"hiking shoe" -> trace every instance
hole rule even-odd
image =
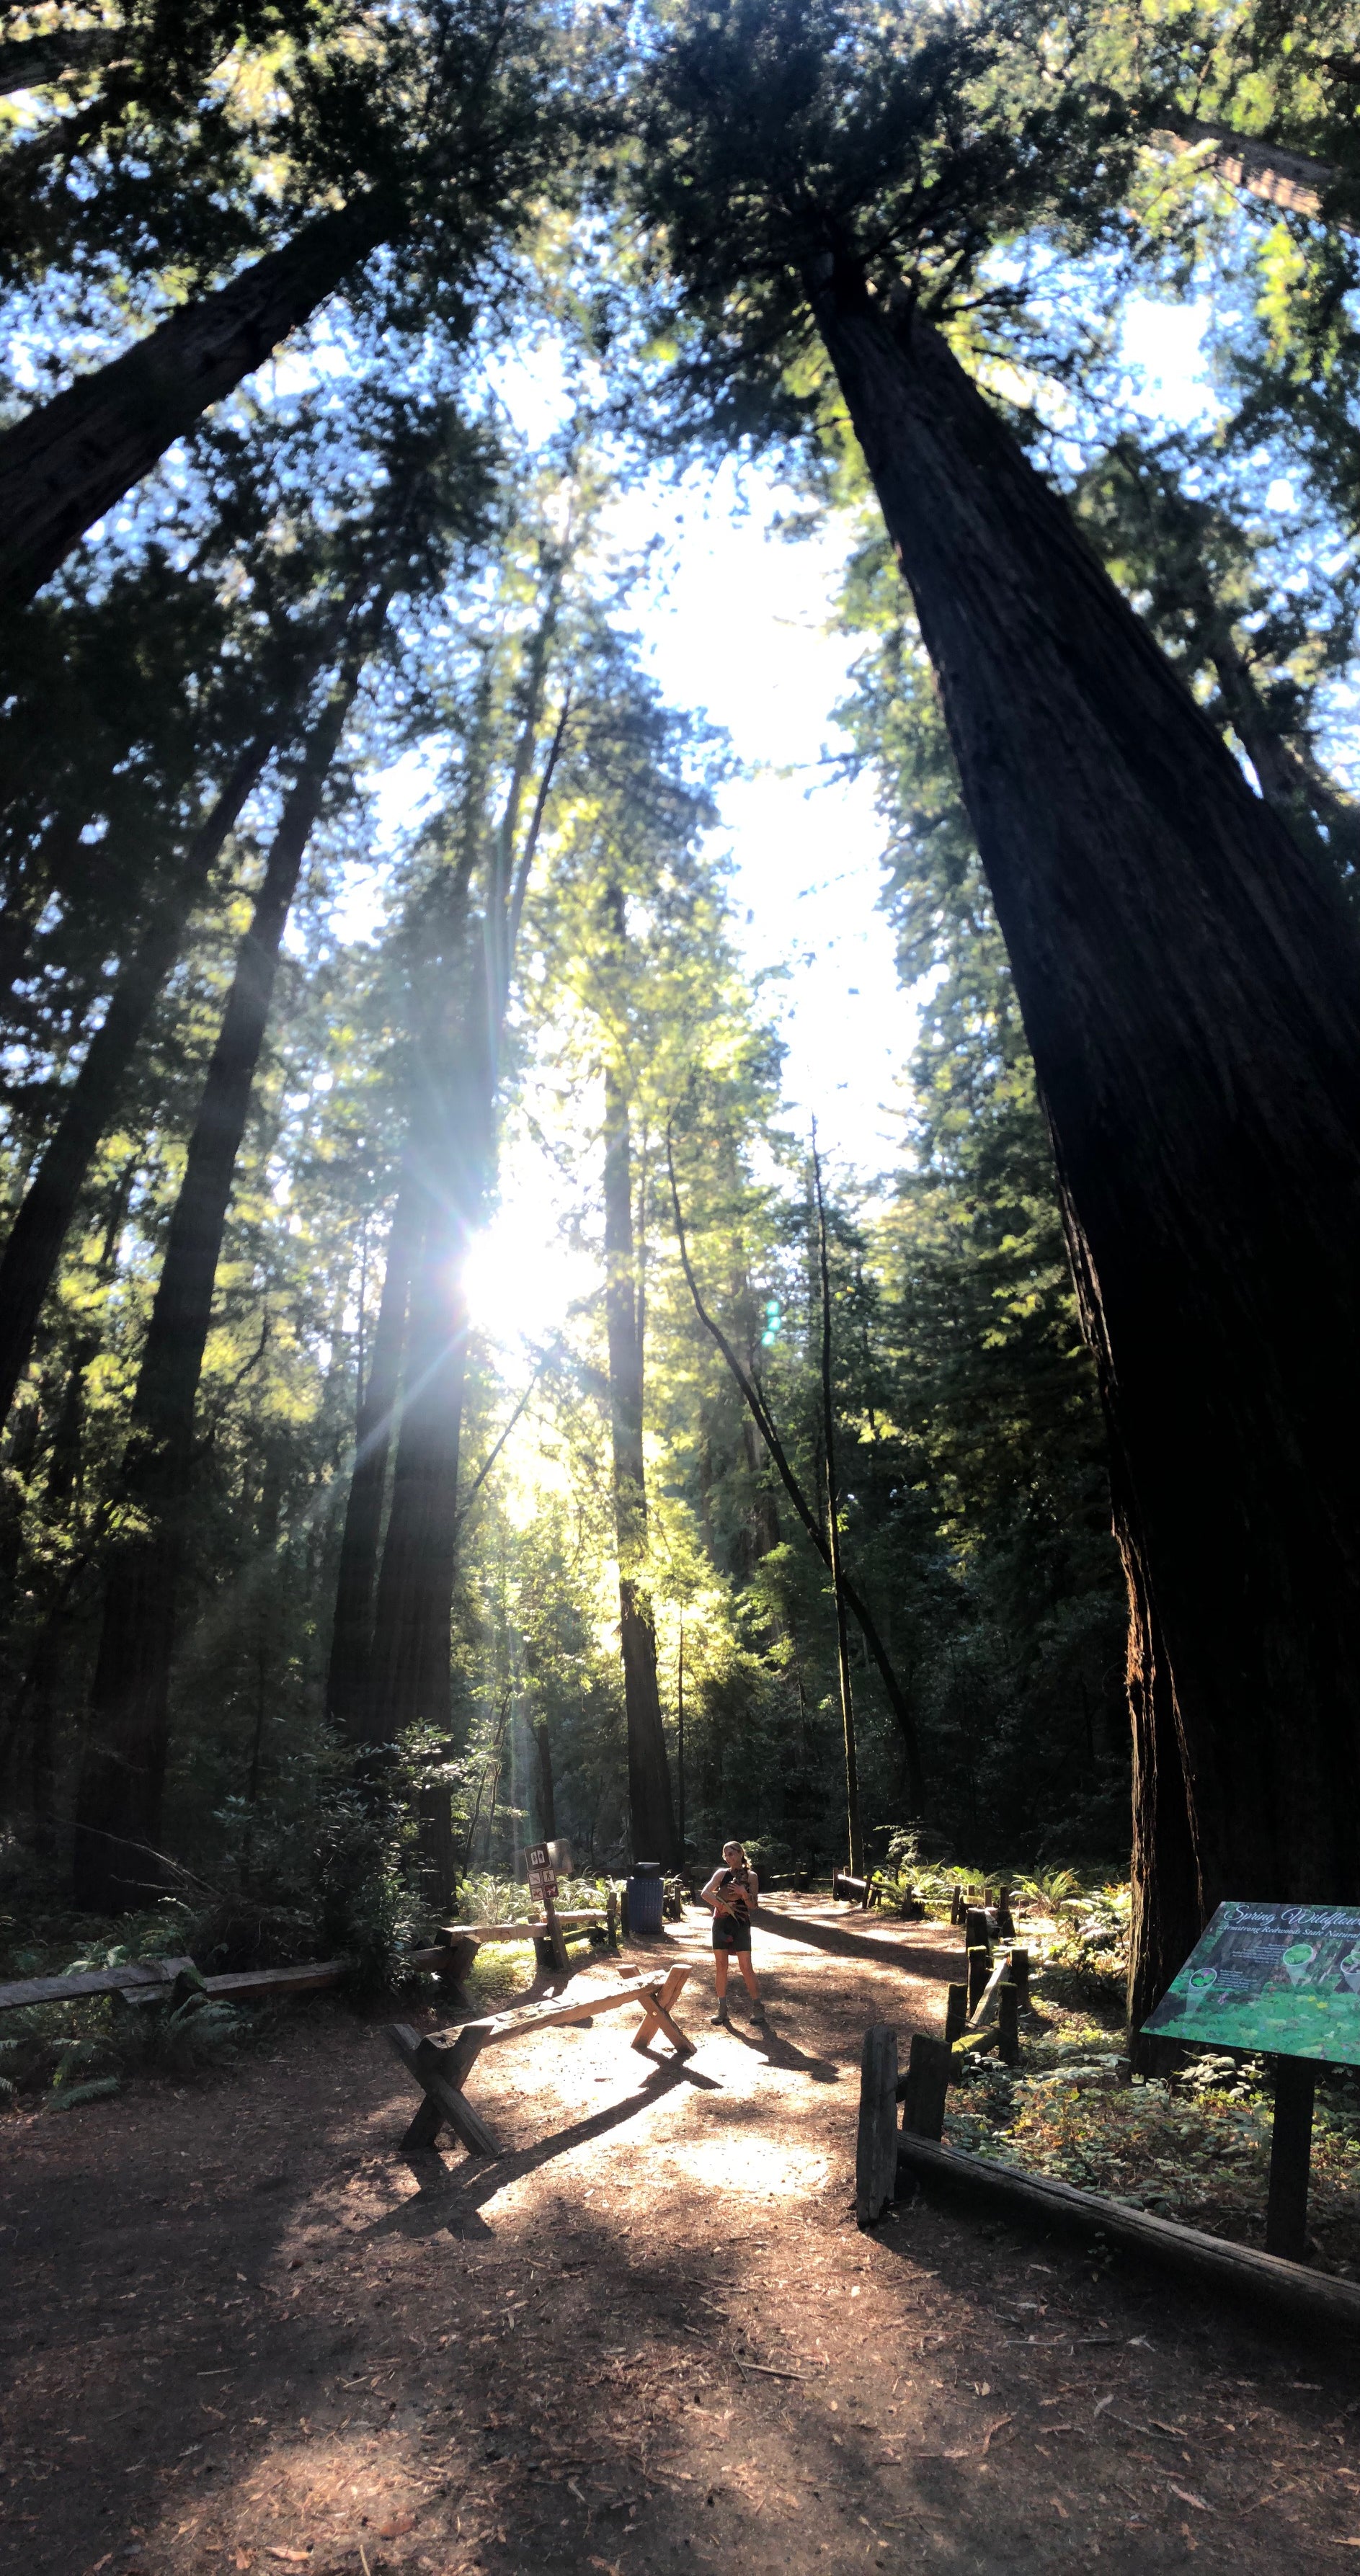
[[[768,2017],[765,2002],[761,1999],[757,1999],[751,2006],[752,2017],[756,2022],[763,2023],[767,2021]]]
[[[711,2026],[731,2027],[729,2007],[725,2003],[720,2005],[710,2018]]]

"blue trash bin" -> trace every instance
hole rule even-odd
[[[628,1926],[630,1935],[660,1935],[663,1927],[664,1883],[660,1864],[653,1862],[636,1862],[627,1881]]]

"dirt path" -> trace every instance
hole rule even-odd
[[[395,2151],[417,2096],[374,2026],[321,2007],[224,2080],[8,2123],[2,2187],[5,2510],[0,2565],[87,2576],[303,2569],[340,2576],[723,2568],[757,2576],[897,2565],[1000,2575],[1085,2564],[1275,2571],[1360,2548],[1360,2384],[1347,2360],[1277,2338],[1128,2264],[1107,2275],[1079,2249],[917,2201],[865,2238],[853,2223],[852,2180],[860,2037],[870,2019],[933,2027],[958,1936],[876,1925],[852,1956],[828,1906],[805,1907],[810,1943],[756,1933],[757,1964],[769,1978],[772,2035],[711,2029],[703,1924],[695,1917],[666,1942],[702,1966],[680,2009],[700,2049],[682,2070],[634,2054],[622,2015],[493,2051],[469,2089],[508,2151],[493,2164]]]

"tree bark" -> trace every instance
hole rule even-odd
[[[646,1575],[648,1518],[643,1441],[644,1407],[644,1349],[638,1315],[632,1205],[631,1139],[627,1097],[612,1066],[605,1067],[605,1220],[606,1308],[616,1541],[619,1566],[620,1635],[627,1725],[629,1792],[633,1858],[648,1858],[674,1869],[681,1857],[675,1826],[658,1682],[655,1626]],[[620,943],[623,935],[623,898],[612,892],[610,899]]]
[[[243,752],[193,839],[179,876],[118,976],[105,1017],[66,1096],[60,1119],[17,1213],[0,1262],[0,1423],[7,1417],[18,1384],[28,1365],[38,1321],[82,1187],[105,1129],[119,1107],[128,1070],[162,986],[180,954],[190,916],[202,896],[213,867],[270,753],[271,741],[261,738]]]
[[[445,1179],[427,1166],[422,1183],[420,1244],[412,1280],[398,1439],[390,1511],[377,1588],[372,1657],[371,1742],[389,1748],[405,1729],[419,1725],[444,1737],[450,1728],[450,1619],[455,1575],[461,1418],[466,1369],[467,1313],[464,1279],[467,1239],[482,1204],[454,1174]]]
[[[86,530],[145,476],[173,441],[191,431],[202,414],[263,363],[274,347],[305,320],[402,221],[392,200],[375,194],[311,220],[289,243],[212,293],[182,308],[129,350],[60,393],[0,436],[0,605],[19,606],[42,587]]]
[[[297,780],[286,800],[223,1015],[171,1223],[139,1375],[122,1475],[123,1499],[139,1526],[113,1551],[77,1797],[74,1874],[77,1903],[112,1910],[157,1881],[156,1855],[168,1739],[168,1694],[192,1474],[194,1414],[225,1220],[273,992],[282,937],[328,773],[358,684],[365,649],[356,638],[308,742]]]
[[[1134,1672],[1143,1677],[1135,1856],[1138,1913],[1131,1994],[1139,2013],[1183,1961],[1185,1933],[1222,1899],[1360,1900],[1360,1404],[1360,947],[1340,893],[1261,801],[1049,490],[940,340],[902,299],[875,300],[850,256],[825,256],[808,289],[935,666],[967,806],[1007,945],[1056,1151],[1064,1214],[1116,1461],[1117,1511],[1133,1582]]]
[[[1237,134],[1225,124],[1186,117],[1158,128],[1151,140],[1178,155],[1198,153],[1206,164],[1231,184],[1270,203],[1314,219],[1321,214],[1326,195],[1341,175],[1336,167],[1285,145]],[[1355,231],[1355,218],[1342,215],[1332,217],[1340,229]]]
[[[387,1469],[398,1400],[412,1274],[424,1210],[421,1196],[410,1173],[403,1176],[393,1216],[371,1365],[357,1408],[355,1455],[341,1545],[327,1695],[329,1718],[342,1740],[357,1748],[369,1740],[373,1610]]]
[[[82,75],[89,70],[117,61],[129,51],[129,32],[123,28],[79,27],[0,44],[0,96],[58,84],[64,74]]]

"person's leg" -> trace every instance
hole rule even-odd
[[[717,1996],[720,2003],[725,1997],[727,1988],[729,1968],[729,1955],[724,1949],[715,1949],[714,1954],[715,1977]]]
[[[763,2014],[764,2008],[753,1967],[750,1950],[744,1948],[738,1952],[739,1964],[746,1989],[758,2014]]]

